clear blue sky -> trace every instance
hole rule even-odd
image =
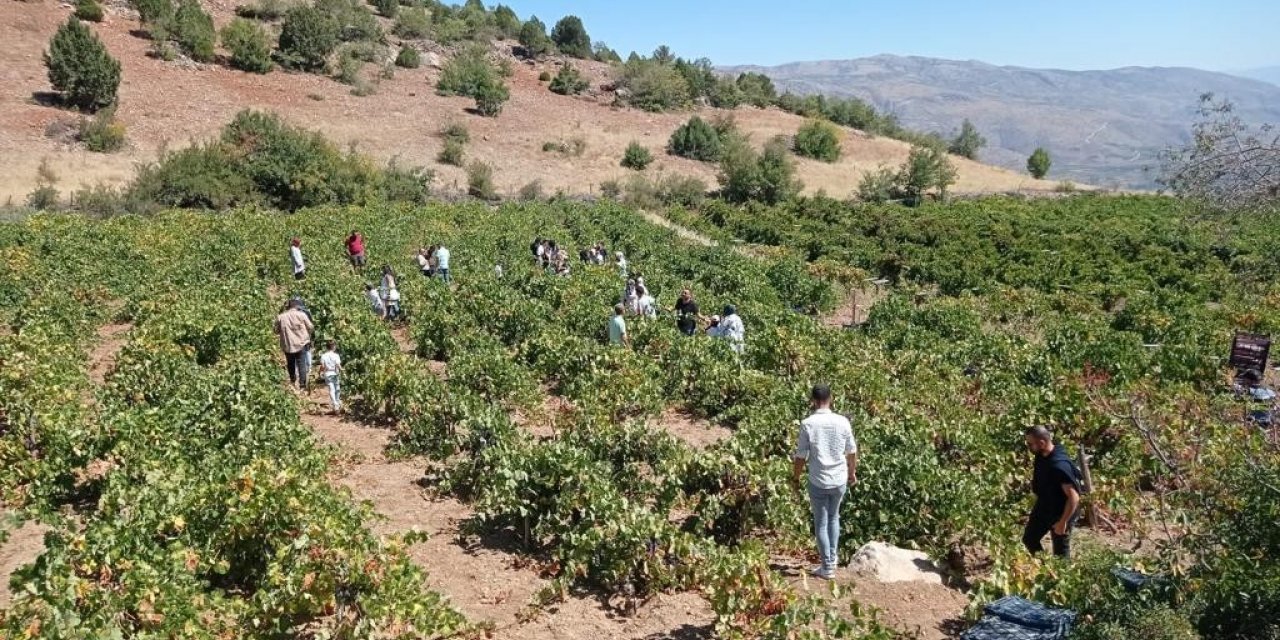
[[[1235,70],[1280,65],[1280,0],[1078,0],[1071,2],[1044,0],[655,0],[506,0],[524,19],[534,13],[549,26],[568,13],[582,17],[593,39],[605,41],[625,57],[632,50],[647,54],[660,44],[668,44],[682,57],[709,57],[717,64],[777,64],[791,61],[852,58],[885,53],[984,61],[997,64],[1072,69],[1105,69],[1126,66],[1189,66],[1215,70]]]

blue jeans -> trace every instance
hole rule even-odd
[[[325,378],[328,388],[331,401],[332,407],[335,412],[341,410],[340,393],[340,380],[338,375],[332,375]]]
[[[840,525],[840,506],[847,490],[847,484],[834,488],[820,488],[810,483],[808,487],[821,566],[823,570],[835,570],[838,565],[838,560]]]
[[[450,271],[448,268],[440,268],[438,271],[444,283],[451,283]]]

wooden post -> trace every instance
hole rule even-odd
[[[1088,454],[1086,449],[1082,445],[1079,455],[1079,464],[1083,478],[1082,482],[1086,491],[1091,493],[1093,488]],[[1085,513],[1086,521],[1090,528],[1097,528],[1097,510],[1091,498],[1086,503]]]

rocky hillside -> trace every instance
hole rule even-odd
[[[469,114],[470,99],[434,95],[439,62],[450,53],[429,43],[414,43],[426,51],[427,64],[415,70],[397,69],[393,78],[380,80],[373,95],[356,97],[350,87],[325,76],[275,71],[267,75],[249,74],[224,65],[162,60],[147,56],[149,44],[132,12],[118,2],[108,3],[106,21],[92,26],[124,68],[117,117],[127,126],[128,149],[114,154],[89,153],[67,139],[66,130],[80,117],[41,99],[51,89],[40,57],[55,29],[71,13],[71,7],[48,0],[30,2],[0,2],[0,136],[0,202],[19,202],[34,188],[38,165],[46,159],[59,178],[57,187],[65,192],[96,183],[118,184],[130,178],[137,163],[154,158],[161,151],[211,136],[241,108],[268,109],[381,159],[428,166],[437,172],[437,189],[459,190],[466,185],[463,170],[435,162],[443,143],[438,133],[443,125],[459,121],[471,130],[466,156],[493,164],[498,190],[509,195],[538,180],[544,192],[594,193],[602,182],[625,177],[630,173],[618,165],[625,148],[633,139],[653,149],[657,160],[647,173],[672,172],[697,176],[714,186],[715,167],[662,154],[670,134],[690,113],[656,114],[614,106],[614,96],[605,90],[611,79],[607,65],[575,62],[593,82],[585,96],[569,97],[552,94],[538,77],[542,71],[555,71],[556,59],[532,64],[512,58],[511,99],[498,119]],[[863,171],[906,159],[906,144],[845,129],[843,134],[844,157],[834,165],[800,159],[800,175],[810,192],[821,189],[834,196],[849,195]],[[1024,173],[957,159],[960,175],[957,192],[1048,190],[1057,183],[1031,180]],[[741,109],[731,112],[703,109],[703,116],[731,115],[758,145],[777,134],[793,134],[804,120],[774,109]],[[544,143],[579,139],[586,143],[581,156],[543,151]],[[233,4],[224,0],[204,1],[219,27],[232,19]],[[501,42],[495,46],[507,57],[515,43]]]
[[[1104,71],[1069,71],[997,66],[980,62],[883,55],[864,59],[794,63],[775,67],[734,67],[728,71],[759,71],[771,76],[780,87],[798,93],[856,96],[899,116],[907,127],[949,133],[957,130],[965,117],[971,120],[990,141],[980,159],[1014,169],[1024,169],[1027,156],[1039,145],[1048,148],[1054,156],[1053,178],[1132,188],[1151,187],[1153,175],[1145,169],[1158,167],[1158,151],[1187,141],[1199,95],[1208,91],[1233,100],[1242,116],[1251,121],[1280,123],[1280,86],[1224,74],[1185,68],[1126,68]]]

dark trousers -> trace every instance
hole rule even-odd
[[[295,353],[286,353],[286,365],[291,384],[297,384],[301,389],[307,386],[307,380],[308,372],[306,360],[307,353],[305,349]]]
[[[1051,531],[1061,516],[1061,511],[1050,513],[1046,511],[1033,510],[1025,529],[1022,541],[1030,553],[1037,554],[1044,551],[1042,540],[1047,533],[1051,536],[1052,551],[1054,555],[1065,558],[1070,556],[1070,537],[1076,521],[1076,516],[1072,517],[1068,524],[1065,535],[1059,535]]]

